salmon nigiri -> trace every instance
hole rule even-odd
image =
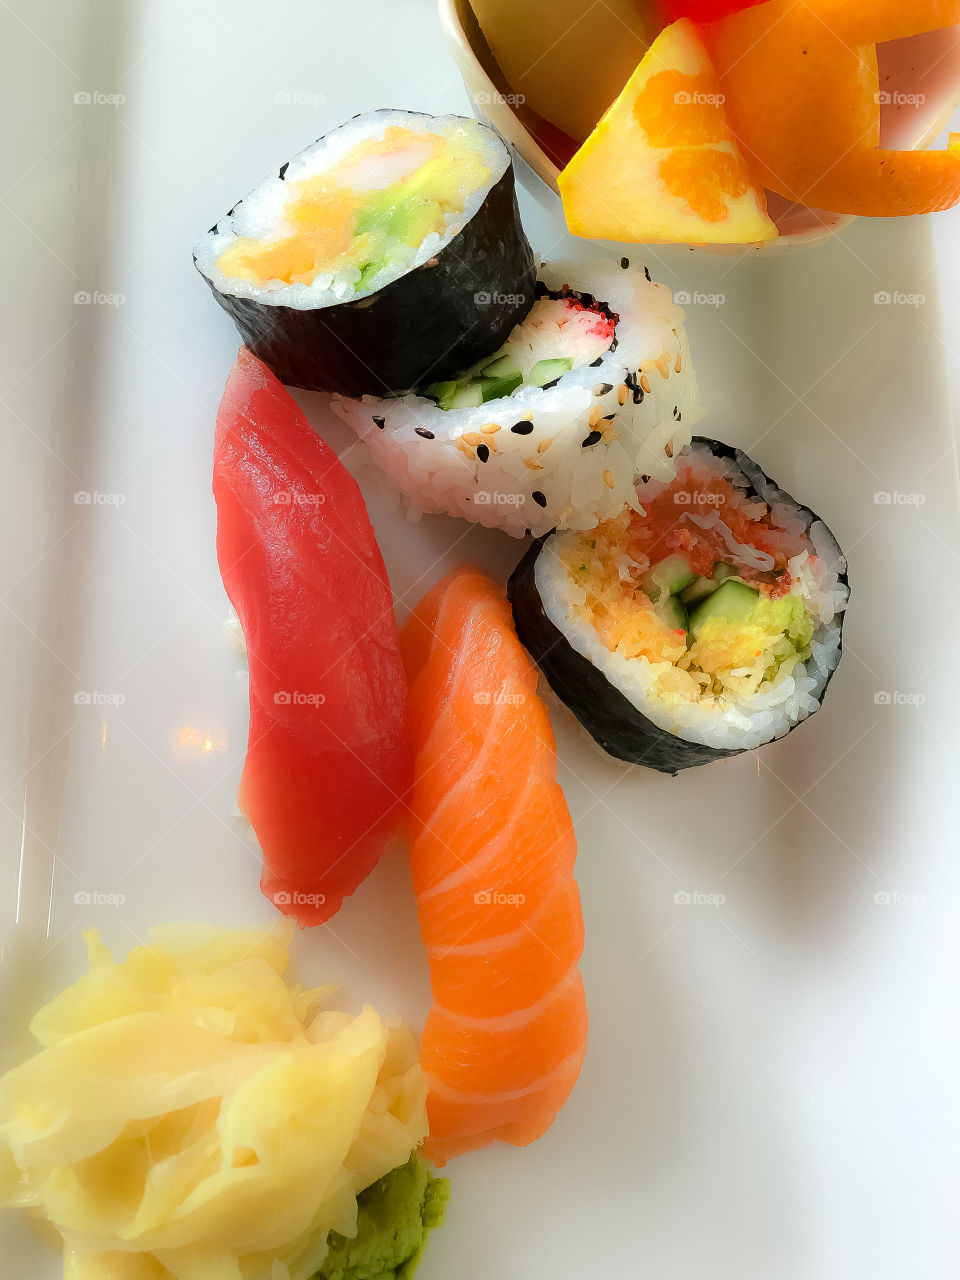
[[[332,916],[372,869],[400,826],[401,802],[410,778],[405,722],[406,687],[392,597],[383,561],[357,482],[318,435],[276,377],[243,348],[227,382],[217,419],[213,485],[217,506],[217,553],[224,585],[241,621],[249,662],[250,728],[238,802],[263,847],[262,892],[302,925],[318,924]]]
[[[536,672],[516,636],[504,592],[476,570],[460,568],[423,598],[400,637],[411,688],[408,718],[416,754],[409,823],[411,864],[421,931],[428,954],[433,1002],[421,1040],[421,1062],[430,1080],[428,1156],[437,1164],[498,1139],[526,1146],[547,1130],[576,1082],[586,1049],[587,1011],[578,963],[583,943],[583,922],[574,870],[576,843],[569,813],[556,777],[556,746],[546,709],[536,693]]]

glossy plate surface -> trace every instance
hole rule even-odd
[[[674,779],[621,767],[594,751],[562,709],[554,708],[562,780],[577,824],[587,943],[582,965],[593,1023],[581,1083],[549,1135],[526,1151],[499,1146],[454,1163],[450,1223],[429,1248],[423,1280],[642,1275],[670,1280],[901,1280],[957,1277],[960,882],[957,855],[957,489],[947,376],[958,391],[957,218],[858,223],[823,245],[774,259],[657,251],[646,258],[652,274],[681,292],[708,415],[699,429],[748,449],[771,475],[825,516],[849,554],[853,594],[843,662],[821,713],[781,744]],[[160,920],[267,921],[273,909],[258,894],[258,858],[231,812],[245,746],[245,687],[222,629],[227,606],[216,567],[210,473],[215,408],[238,342],[191,265],[191,242],[267,171],[350,114],[388,104],[440,113],[469,107],[430,0],[305,3],[13,0],[0,11],[6,141],[0,216],[7,321],[0,350],[6,488],[0,533],[0,974],[6,1066],[27,1051],[27,1014],[82,969],[81,929],[93,923],[122,952]],[[398,850],[329,925],[295,940],[297,971],[421,1024],[430,1000],[408,874]],[[440,517],[406,523],[369,471],[362,478],[402,616],[447,567],[469,558],[504,580],[524,548],[506,537]],[[5,1273],[54,1280],[60,1262],[23,1219],[0,1216]],[[543,256],[591,252],[567,238],[556,216],[527,200],[528,232]],[[350,436],[318,396],[298,397],[350,465]]]

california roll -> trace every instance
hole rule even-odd
[[[518,633],[554,689],[602,748],[620,759],[670,773],[755,748],[785,735],[817,710],[840,659],[843,615],[849,593],[844,556],[826,524],[776,486],[744,452],[698,436],[676,460],[676,475],[669,480],[642,479],[636,486],[636,503],[589,531],[560,530],[535,543],[512,575],[508,589]]]
[[[691,438],[691,428],[702,412],[681,311],[666,286],[653,282],[644,267],[624,259],[597,263],[548,262],[542,265],[533,307],[499,346],[452,378],[435,380],[413,395],[334,400],[333,408],[355,429],[373,459],[403,495],[411,514],[444,512],[521,536],[563,528],[586,530],[638,503],[633,481],[640,475],[667,481],[674,473],[674,459]]]

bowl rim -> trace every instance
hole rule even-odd
[[[438,13],[442,31],[460,72],[477,118],[497,130],[525,163],[519,173],[529,188],[529,175],[534,175],[556,200],[560,200],[556,179],[560,169],[542,148],[507,102],[498,100],[504,97],[474,47],[464,22],[464,10],[480,31],[470,0],[438,0]],[[743,244],[677,244],[681,247],[727,256],[762,252],[767,254],[815,244],[832,238],[857,220],[858,215],[833,213],[808,206],[794,206],[809,209],[811,216],[822,220],[800,230],[782,232],[773,240]],[[959,77],[914,144],[912,149],[925,150],[946,126],[960,103],[960,81]],[[480,92],[486,93],[491,111],[481,110],[477,99]],[[538,190],[532,193],[542,201],[543,193]],[[479,83],[489,87],[481,91],[474,87]],[[614,243],[605,241],[589,241],[593,243]],[[487,49],[491,62],[494,55]]]

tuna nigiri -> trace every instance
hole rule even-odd
[[[404,725],[406,688],[392,598],[384,564],[357,484],[271,372],[243,348],[228,380],[217,418],[213,485],[217,506],[217,553],[224,585],[241,621],[249,661],[250,729],[238,800],[263,849],[262,890],[281,910],[305,925],[326,921],[369,874],[400,824],[401,801],[409,782],[409,754]]]
[[[524,1146],[548,1129],[576,1082],[586,1049],[587,1013],[578,962],[583,945],[583,921],[573,869],[577,849],[570,816],[556,777],[556,747],[546,710],[536,693],[537,676],[513,630],[509,607],[502,590],[472,568],[455,571],[424,598],[403,630],[401,644],[411,686],[409,719],[416,754],[409,823],[412,871],[421,931],[428,954],[433,1002],[421,1040],[421,1062],[430,1079],[428,1154],[436,1163],[499,1139]]]

